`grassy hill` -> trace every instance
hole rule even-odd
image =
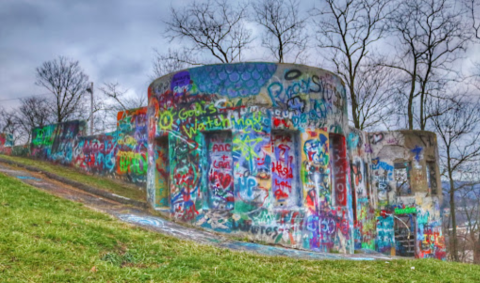
[[[15,179],[0,174],[0,282],[311,282],[479,282],[480,274],[480,266],[428,260],[364,261],[317,261],[301,260],[282,257],[268,257],[226,250],[185,241],[130,226],[104,214],[87,209],[80,204],[61,199],[38,190]]]

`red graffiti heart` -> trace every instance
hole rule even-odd
[[[230,174],[226,173],[225,174],[220,172],[213,172],[213,173],[210,177],[210,181],[213,182],[218,181],[219,184],[225,189],[229,187],[232,181],[232,178]]]
[[[232,178],[231,177],[229,174],[221,174],[219,177],[219,181],[224,189],[225,188],[226,188],[230,186]]]

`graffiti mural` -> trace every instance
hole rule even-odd
[[[148,155],[147,148],[148,144],[147,111],[146,107],[118,112],[117,131],[90,136],[86,136],[86,121],[72,121],[33,129],[30,151],[21,148],[17,149],[15,155],[29,154],[37,158],[75,167],[92,174],[98,174],[120,179],[137,184],[145,184],[148,165]]]
[[[272,135],[273,158],[272,167],[272,175],[273,179],[272,184],[272,192],[275,199],[275,207],[292,207],[298,205],[300,200],[299,196],[300,190],[298,171],[298,159],[299,153],[297,152],[298,142],[297,136],[292,132],[274,132]]]
[[[218,210],[232,210],[234,205],[233,169],[232,146],[232,139],[231,132],[219,132],[219,133],[208,134],[206,143],[208,158],[208,187],[210,208]]]
[[[84,121],[73,121],[34,129],[30,155],[46,160],[76,167],[89,173],[102,175],[145,186],[149,205],[179,221],[224,233],[230,233],[256,241],[314,251],[350,253],[364,249],[390,254],[400,250],[395,239],[400,239],[397,218],[411,219],[410,232],[415,257],[445,259],[445,246],[439,206],[441,202],[440,178],[435,134],[423,131],[365,132],[348,126],[346,87],[336,75],[321,69],[300,65],[257,62],[201,66],[173,73],[157,79],[148,87],[148,107],[118,112],[116,131],[92,136],[85,136],[86,125]]]
[[[34,157],[67,165],[71,164],[73,160],[74,145],[77,137],[84,135],[86,130],[86,121],[71,121],[58,124],[48,125],[44,127],[34,128],[32,132],[32,136],[31,153]]]
[[[118,134],[114,132],[95,136],[79,137],[77,142],[75,144],[73,166],[94,174],[110,175],[115,174],[116,159]]]
[[[148,199],[157,205],[163,200],[163,205],[168,203],[172,216],[180,220],[221,232],[242,234],[252,239],[309,250],[351,252],[355,249],[369,249],[389,253],[394,245],[394,229],[387,216],[392,214],[392,207],[405,200],[397,192],[393,165],[402,159],[422,166],[423,158],[436,149],[432,143],[430,150],[423,149],[420,155],[403,132],[383,132],[367,133],[348,127],[345,89],[340,80],[329,72],[304,66],[263,63],[241,63],[205,66],[181,71],[154,81],[148,89],[149,102],[147,118],[149,166],[155,166],[155,170],[149,169],[147,187]],[[168,136],[168,155],[155,146],[157,138]],[[420,175],[412,169],[412,176],[420,180]],[[380,212],[385,211],[386,218],[379,219]],[[158,173],[167,172],[168,178]],[[434,184],[434,180],[429,180],[426,184]],[[166,185],[169,189],[165,195]]]
[[[147,146],[148,140],[147,117],[147,109],[145,108],[136,109],[123,111],[118,113],[117,120],[117,129],[118,137],[116,149],[116,174],[121,178],[134,183],[145,183],[148,164],[148,157]]]
[[[1,153],[9,155],[12,153],[12,147],[14,146],[13,137],[11,134],[4,133],[0,133],[0,153]]]

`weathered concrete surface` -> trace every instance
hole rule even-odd
[[[277,256],[285,256],[297,258],[321,260],[324,259],[337,260],[341,259],[356,260],[378,260],[393,259],[380,254],[375,253],[363,254],[355,254],[351,255],[311,252],[264,245],[254,243],[235,241],[218,235],[214,233],[193,228],[186,227],[156,216],[151,215],[145,210],[140,208],[127,205],[95,195],[55,180],[50,179],[40,173],[30,172],[22,168],[13,167],[4,163],[0,163],[0,172],[13,177],[17,178],[23,182],[62,198],[82,203],[89,208],[109,214],[125,222],[157,232],[186,240],[190,240],[223,248],[227,248],[232,250],[252,252],[260,255]]]
[[[437,141],[434,132],[399,130],[391,132],[364,132],[349,126],[345,85],[339,77],[329,71],[302,65],[259,62],[208,65],[177,71],[157,79],[148,87],[148,107],[118,112],[116,131],[85,137],[86,121],[69,121],[33,129],[31,145],[17,149],[9,143],[0,135],[0,154],[27,155],[56,163],[75,167],[91,174],[99,174],[141,185],[145,190],[149,207],[158,211],[161,216],[202,229],[252,241],[315,252],[351,253],[368,249],[390,255],[394,254],[409,257],[446,259],[446,249],[440,206],[442,200]],[[47,175],[60,181],[122,203],[127,203],[120,197]]]

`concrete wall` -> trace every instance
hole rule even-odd
[[[74,166],[87,172],[111,177],[142,185],[146,183],[147,161],[147,141],[146,108],[140,108],[119,112],[117,119],[117,130],[113,132],[90,136],[86,136],[86,121],[71,121],[59,124],[54,124],[34,129],[32,135],[31,156],[65,165]],[[18,155],[24,152],[18,149]]]
[[[176,72],[155,80],[148,89],[148,107],[119,112],[116,132],[85,137],[85,121],[75,121],[34,129],[31,155],[47,160],[77,167],[87,172],[121,179],[146,186],[148,202],[154,208],[178,220],[216,231],[233,234],[256,241],[315,251],[352,253],[356,250],[365,249],[406,256],[445,258],[445,248],[440,216],[441,188],[436,137],[434,133],[421,131],[363,132],[348,126],[346,97],[344,84],[337,76],[327,71],[301,65],[265,63],[240,63],[242,64],[210,65]]]
[[[149,163],[147,189],[149,203],[155,208],[168,213],[176,219],[217,231],[245,236],[253,240],[316,251],[335,251],[351,253],[356,249],[369,249],[387,253],[407,254],[409,247],[416,256],[444,258],[443,235],[440,228],[439,199],[442,188],[433,193],[428,183],[440,184],[435,135],[431,133],[402,131],[377,133],[366,133],[348,127],[345,89],[341,80],[331,73],[320,69],[297,65],[265,63],[243,63],[226,65],[214,65],[189,69],[165,76],[154,81],[149,88],[148,124],[149,130]],[[405,230],[410,231],[411,247],[402,246],[401,239]],[[402,178],[408,182],[400,186],[397,181]],[[427,160],[434,168],[427,172]],[[427,183],[427,175],[434,178]],[[397,193],[397,186],[404,190]]]
[[[355,225],[355,248],[375,248],[380,252],[391,253],[393,248],[397,254],[402,255],[406,248],[400,241],[404,240],[398,230],[409,233],[415,239],[413,248],[416,256],[421,258],[430,257],[444,259],[446,254],[444,238],[441,228],[442,222],[440,211],[442,196],[440,176],[438,165],[439,160],[436,137],[434,133],[422,131],[405,131],[363,133],[352,128],[348,138],[349,151],[352,171],[352,181],[356,194],[356,203],[357,221]]]
[[[10,134],[4,133],[0,133],[0,153],[7,154],[11,154],[11,152],[13,145],[13,136]]]
[[[346,153],[347,109],[344,86],[340,79],[331,73],[320,69],[297,65],[265,63],[244,63],[227,65],[212,65],[186,70],[157,79],[149,87],[148,121],[149,125],[149,167],[147,189],[149,201],[155,208],[168,211],[176,219],[218,231],[239,234],[254,240],[311,250],[353,252],[353,225],[349,170]]]

